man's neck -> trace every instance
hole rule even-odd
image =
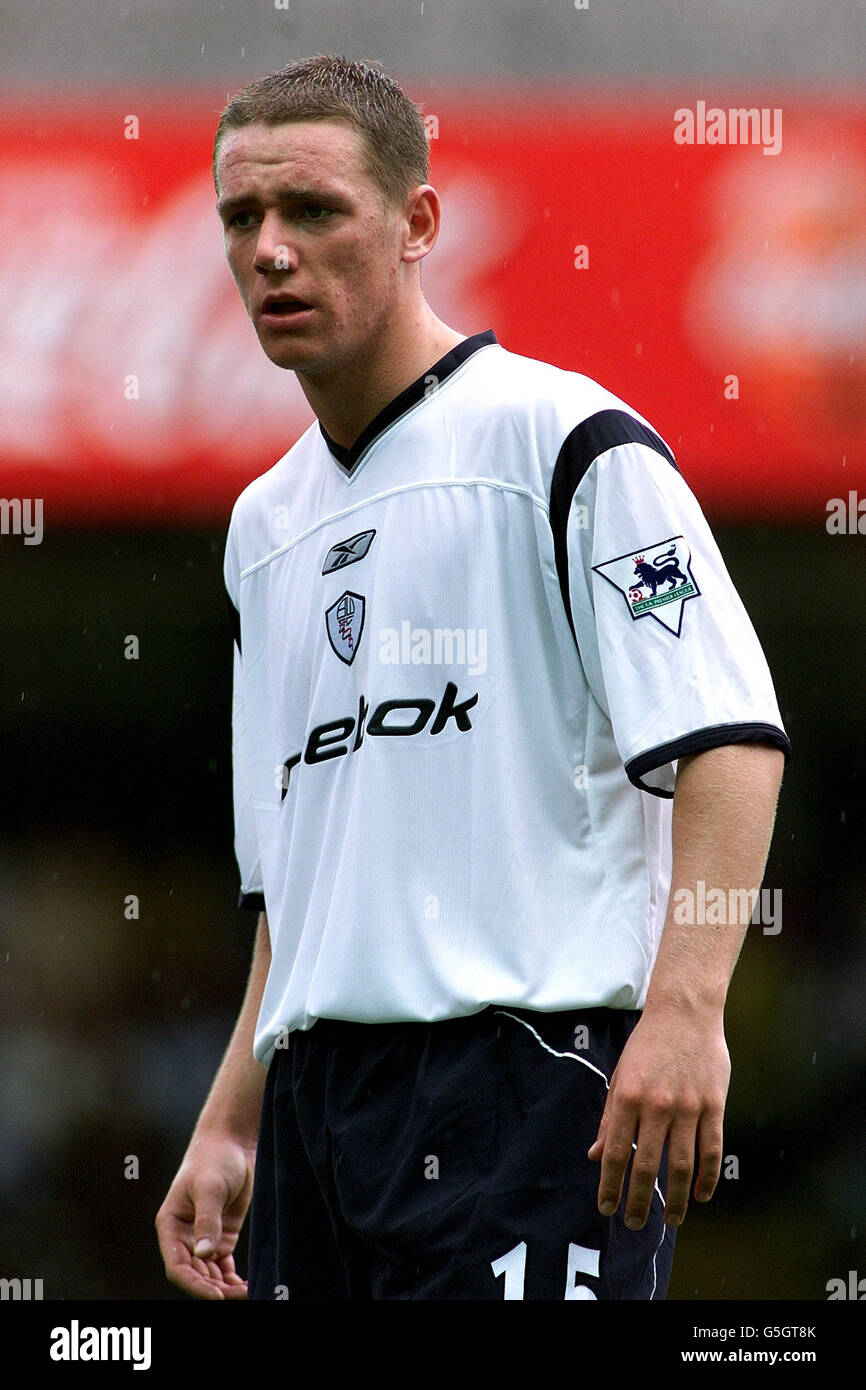
[[[333,374],[297,372],[298,379],[310,405],[328,436],[341,446],[350,448],[378,413],[465,337],[440,321],[424,303],[415,318],[403,320],[400,334],[390,334],[383,350],[353,367],[343,367]]]

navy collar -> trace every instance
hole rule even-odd
[[[345,472],[351,474],[362,456],[379,435],[424,397],[428,390],[430,376],[434,376],[440,384],[480,348],[498,341],[493,330],[487,330],[467,337],[455,346],[381,410],[363,430],[351,447],[342,446],[331,438],[319,421],[319,428],[329,450]]]

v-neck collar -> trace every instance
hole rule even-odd
[[[364,429],[351,447],[342,446],[330,437],[320,421],[319,428],[329,450],[344,472],[350,477],[361,458],[373,442],[401,416],[423,399],[429,388],[429,377],[434,376],[439,385],[480,348],[498,342],[494,330],[487,330],[467,337],[457,344],[384,407]]]

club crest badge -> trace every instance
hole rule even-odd
[[[650,616],[678,637],[681,633],[684,603],[701,595],[692,573],[690,548],[681,535],[597,565],[592,568],[622,593],[633,621]]]
[[[351,665],[357,652],[364,626],[365,600],[363,596],[346,590],[336,602],[327,609],[325,614],[327,635],[331,646],[336,655],[347,664]]]

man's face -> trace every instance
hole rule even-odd
[[[218,160],[219,208],[228,263],[266,355],[280,367],[310,372],[331,371],[370,354],[397,308],[402,281],[401,238],[406,226],[398,209],[384,206],[382,194],[365,169],[363,135],[343,121],[327,120],[267,126],[262,123],[228,131],[221,142]]]

